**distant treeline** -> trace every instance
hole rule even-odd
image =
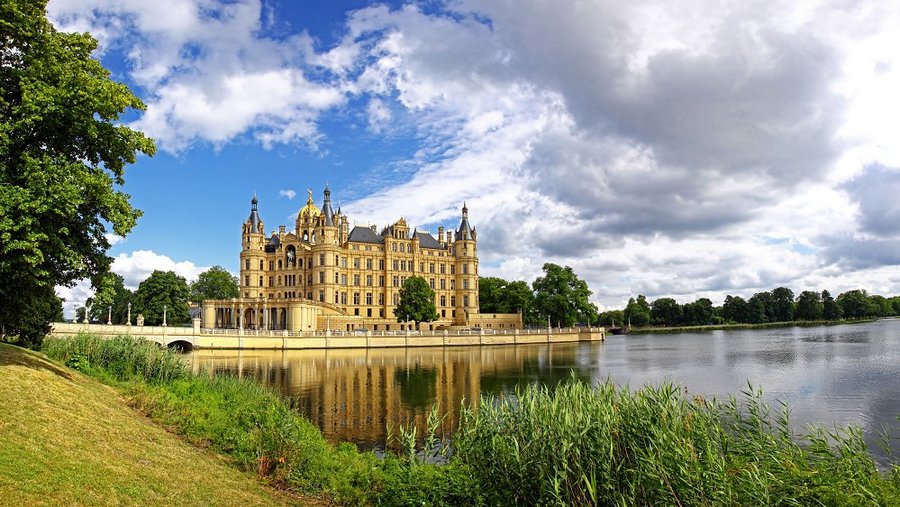
[[[659,298],[649,303],[643,295],[630,299],[625,309],[604,312],[599,315],[599,324],[609,326],[631,325],[636,327],[649,326],[692,326],[730,324],[758,324],[799,321],[835,321],[843,319],[859,319],[900,315],[900,296],[888,297],[868,294],[865,290],[857,289],[841,293],[836,299],[827,291],[803,291],[796,297],[791,289],[779,287],[771,291],[760,292],[747,299],[737,296],[727,295],[723,305],[716,308],[708,298],[701,298],[693,302],[680,304],[672,298]]]

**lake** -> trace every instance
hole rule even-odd
[[[253,379],[278,389],[332,441],[350,441],[365,449],[382,449],[388,426],[415,424],[424,429],[428,413],[435,404],[445,417],[441,430],[450,435],[456,426],[460,404],[476,400],[482,395],[510,395],[519,386],[531,383],[557,384],[573,375],[595,383],[609,378],[618,384],[635,387],[667,380],[683,385],[692,395],[724,397],[747,389],[748,383],[763,390],[763,398],[776,408],[779,400],[789,404],[794,428],[798,431],[811,422],[829,427],[860,426],[880,466],[898,460],[876,446],[884,429],[889,431],[891,452],[900,453],[900,319],[884,319],[875,322],[849,325],[653,335],[609,336],[605,342],[503,346],[350,350],[258,351],[198,350],[187,355],[195,371],[205,370]]]

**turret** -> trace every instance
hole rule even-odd
[[[241,290],[241,295],[245,297],[261,297],[264,284],[265,256],[265,246],[266,242],[264,224],[258,213],[258,198],[254,195],[251,201],[251,214],[243,225],[242,244],[242,250],[240,256],[240,272],[239,283]]]
[[[457,323],[464,325],[473,325],[473,315],[479,314],[478,289],[478,261],[476,253],[476,238],[474,229],[470,225],[468,219],[468,209],[465,203],[462,208],[462,218],[452,245],[452,251],[455,258],[456,304],[456,315]]]

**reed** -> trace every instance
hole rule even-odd
[[[828,432],[817,428],[802,436],[791,434],[787,409],[773,413],[761,400],[759,391],[748,390],[739,398],[721,402],[688,397],[678,386],[666,383],[633,391],[608,381],[592,387],[574,378],[553,390],[535,385],[518,391],[513,397],[483,399],[478,410],[465,409],[454,442],[455,459],[467,467],[486,495],[487,504],[508,505],[896,505],[900,498],[900,473],[896,467],[889,475],[879,474],[858,429]]]

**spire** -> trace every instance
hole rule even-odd
[[[322,209],[324,216],[326,226],[334,226],[334,222],[333,218],[334,214],[331,204],[331,193],[327,181],[324,192],[324,201]]]
[[[255,193],[251,201],[251,212],[249,220],[251,227],[250,233],[261,233],[260,225],[261,221],[258,212],[258,200]]]
[[[468,209],[465,202],[462,208],[462,219],[458,230],[456,236],[456,240],[467,240],[474,239],[472,235],[472,230],[469,224],[468,219]]]

